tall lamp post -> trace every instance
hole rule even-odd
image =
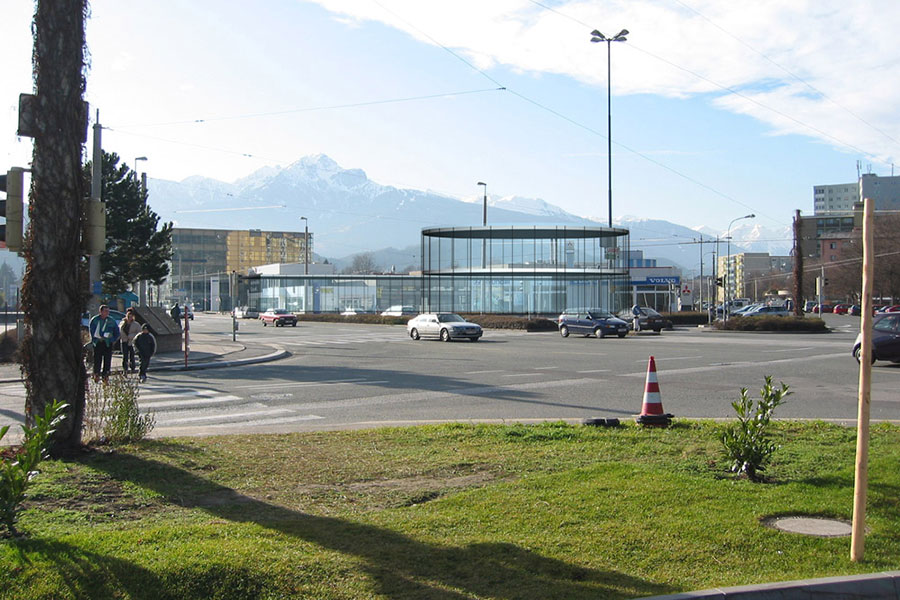
[[[139,305],[143,307],[147,305],[146,298],[146,281],[142,279],[139,283]],[[145,156],[136,157],[134,163],[135,163],[134,172],[136,181],[138,181],[138,176],[137,174],[139,161],[146,161],[149,159]],[[146,176],[140,180],[142,183],[141,190],[141,198],[144,203],[146,203]]]
[[[723,320],[727,323],[730,295],[732,282],[732,278],[731,274],[732,270],[730,247],[731,239],[731,228],[734,223],[739,220],[755,218],[755,214],[750,214],[733,219],[730,223],[728,228],[727,243],[726,279],[725,296],[725,302],[723,308]]]
[[[487,183],[479,181],[477,184],[479,186],[483,186],[483,226],[486,227],[487,223]],[[482,269],[486,268],[486,240],[484,237],[482,240]]]
[[[611,42],[623,42],[627,40],[626,36],[630,33],[627,29],[623,29],[619,33],[612,37],[607,37],[596,29],[590,33],[592,34],[591,42],[595,43],[602,42],[607,42],[608,52],[608,156],[608,174],[609,190],[608,194],[609,212],[609,227],[612,227],[612,169],[611,164],[612,160],[611,139]]]
[[[305,256],[305,275],[309,275],[309,248],[308,225],[308,219],[304,215],[299,218],[304,221],[304,234]]]

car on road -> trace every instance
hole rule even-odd
[[[568,337],[570,333],[579,334],[586,336],[593,335],[599,339],[609,335],[616,335],[620,338],[624,338],[628,331],[628,323],[603,309],[570,308],[563,311],[558,318],[558,327],[561,337]]]
[[[665,320],[660,313],[649,307],[639,307],[640,314],[639,317],[639,326],[641,331],[652,330],[658,334],[666,325]],[[617,314],[618,318],[626,322],[630,330],[633,329],[633,323],[634,315],[631,308],[622,310]]]
[[[241,306],[234,309],[234,314],[235,318],[242,319],[258,319],[260,315],[259,311],[257,308],[245,306]]]
[[[456,313],[423,313],[408,321],[407,330],[410,337],[414,340],[418,340],[424,337],[436,337],[443,341],[448,342],[454,339],[468,339],[474,342],[481,338],[483,334],[481,326],[475,323],[468,322]]]
[[[267,310],[259,316],[264,326],[271,324],[276,327],[289,325],[296,327],[297,323],[297,318],[295,314],[285,309],[273,309],[275,308]]]
[[[872,363],[878,360],[900,362],[900,313],[879,313],[873,317],[872,345],[873,349]],[[860,359],[862,333],[857,336],[852,349],[852,353],[858,363]]]
[[[752,317],[769,316],[786,317],[791,315],[791,312],[782,306],[776,306],[758,305],[749,310],[734,316]]]
[[[402,305],[394,305],[385,310],[381,312],[381,316],[410,316],[415,315],[419,312],[412,306]]]

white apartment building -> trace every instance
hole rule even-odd
[[[856,183],[842,183],[844,184],[822,185],[814,186],[814,215],[832,215],[840,213],[852,213],[854,203],[859,202],[860,194],[859,185]]]

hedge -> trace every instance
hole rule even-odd
[[[828,331],[825,322],[820,318],[784,317],[771,316],[747,317],[733,316],[727,322],[719,321],[714,321],[713,326],[718,329],[739,331]]]
[[[522,317],[506,315],[482,314],[462,314],[463,318],[471,322],[476,323],[487,329],[509,329],[531,331],[557,331],[557,321],[541,317]],[[378,314],[361,314],[344,316],[336,313],[320,313],[318,314],[297,314],[298,320],[303,321],[378,324],[404,325],[413,317],[409,316],[398,317],[392,316],[382,316]]]

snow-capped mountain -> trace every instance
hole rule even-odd
[[[202,177],[192,177],[179,182],[151,179],[148,184],[150,205],[164,221],[173,221],[177,227],[236,229],[248,228],[281,231],[302,231],[305,224],[299,217],[307,217],[316,255],[328,257],[333,262],[360,252],[373,252],[391,248],[387,255],[398,268],[418,263],[420,232],[424,226],[481,226],[483,208],[480,199],[466,201],[430,192],[382,185],[370,180],[362,169],[344,169],[327,155],[307,156],[285,168],[267,167],[233,183],[226,183]],[[661,220],[624,217],[614,223],[631,230],[631,248],[643,250],[645,258],[656,258],[664,265],[676,264],[689,271],[698,271],[701,256],[699,246],[692,240],[715,240],[715,232],[690,228]],[[541,199],[512,196],[489,199],[488,224],[533,224],[590,225],[605,224],[605,219],[591,219],[574,215]],[[786,254],[791,245],[789,239],[753,224],[743,225],[732,230],[732,251],[768,251],[775,254]],[[704,244],[704,253],[713,252],[714,244]],[[711,264],[711,257],[704,257],[704,264]],[[779,247],[776,238],[786,238]]]

